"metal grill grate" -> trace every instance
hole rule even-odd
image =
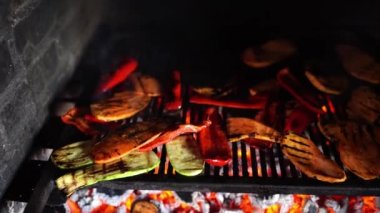
[[[97,183],[94,187],[98,187],[123,190],[134,189],[188,191],[245,192],[263,194],[273,194],[277,193],[288,194],[296,193],[307,194],[325,194],[330,195],[334,194],[357,195],[380,195],[380,180],[364,181],[347,171],[348,178],[346,182],[338,184],[329,184],[305,177],[284,157],[278,144],[274,144],[271,148],[262,149],[251,147],[242,142],[230,143],[233,153],[232,163],[222,167],[217,167],[206,164],[202,174],[194,177],[187,177],[177,174],[171,165],[166,154],[165,146],[161,146],[155,149],[161,161],[158,167],[148,173],[133,177]],[[54,184],[55,179],[67,171],[56,169],[46,157],[42,160],[37,158],[33,154],[34,158],[29,160],[21,170],[5,196],[4,199],[26,201],[35,205],[45,205],[49,197],[48,205],[55,205],[60,194]],[[37,152],[54,149],[64,145],[84,138],[75,128],[64,124],[57,118],[51,117],[36,139],[39,147],[35,147]],[[338,154],[333,144],[325,140],[318,130],[315,124],[312,124],[308,130],[306,135],[314,141],[322,152],[343,167]],[[123,122],[132,123],[147,119],[153,116],[160,116],[163,110],[162,101],[158,99],[153,99],[148,108],[133,118]],[[183,111],[177,114],[185,121],[188,115],[191,121],[197,121],[201,116],[204,106],[197,105],[185,106]],[[39,179],[32,187],[30,182],[25,182],[25,176],[32,174],[41,174]],[[220,108],[220,112],[225,118],[234,114],[237,110],[224,109]],[[243,114],[254,115],[255,111],[247,111]],[[58,199],[62,203],[64,200]],[[239,115],[243,113],[240,110]]]

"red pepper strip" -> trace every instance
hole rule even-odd
[[[264,109],[267,102],[267,97],[261,96],[256,97],[252,97],[251,100],[247,101],[226,100],[219,100],[202,96],[192,95],[190,98],[190,103],[197,104],[226,107],[230,108],[245,109]]]
[[[322,109],[322,105],[316,98],[316,94],[313,94],[313,92],[309,90],[303,85],[291,74],[287,68],[282,70],[277,74],[277,79],[280,85],[281,86],[293,96],[298,102],[306,107],[313,112],[322,114],[325,113]]]
[[[172,76],[174,84],[172,88],[172,100],[171,100],[165,104],[165,109],[171,111],[177,110],[181,109],[182,105],[182,98],[181,77],[180,73],[178,70],[174,70],[176,71],[173,71],[173,76]]]
[[[102,121],[100,121],[95,118],[91,115],[90,114],[86,114],[85,109],[81,108],[74,107],[67,112],[67,113],[62,116],[61,115],[61,120],[65,123],[71,125],[73,125],[85,134],[90,135],[98,135],[101,133],[102,129],[113,129],[119,126],[119,124],[117,123],[109,123]]]
[[[200,131],[199,136],[199,141],[201,153],[205,161],[209,164],[215,166],[223,166],[229,163],[232,159],[232,151],[229,145],[227,137],[221,126],[222,120],[221,116],[220,116],[215,108],[208,108],[205,113],[205,120],[209,120],[212,122],[210,126]]]
[[[76,127],[82,132],[88,135],[97,135],[101,133],[95,128],[94,128],[90,122],[84,118],[82,113],[78,108],[74,107],[75,108],[70,109],[65,115],[61,116],[61,120],[65,123],[70,125],[74,125]]]
[[[304,132],[311,122],[313,122],[316,118],[316,114],[307,109],[303,107],[299,107],[295,109],[290,113],[290,114],[285,120],[285,126],[284,131],[286,132],[291,131],[296,133],[300,135],[300,134]]]
[[[155,148],[160,145],[162,145],[171,141],[178,136],[183,134],[192,133],[196,133],[208,127],[211,123],[211,121],[205,121],[202,125],[198,126],[190,124],[186,124],[178,125],[177,128],[173,130],[169,130],[162,134],[160,136],[149,143],[139,148],[140,151],[149,151]]]
[[[97,91],[98,95],[100,93],[108,92],[106,91],[110,90],[116,86],[121,83],[134,71],[135,71],[138,65],[138,63],[136,59],[129,59],[120,67],[110,76],[98,87]]]

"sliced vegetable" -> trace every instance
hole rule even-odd
[[[108,121],[115,121],[129,118],[133,116],[147,107],[151,99],[150,97],[144,94],[131,91],[123,91],[125,92],[116,93],[110,98],[103,100],[97,102],[90,105],[91,111],[94,116],[99,120],[110,122]]]
[[[52,162],[58,167],[62,169],[73,169],[81,167],[88,165],[93,164],[93,161],[90,156],[91,149],[95,142],[91,141],[80,141],[62,147],[56,150],[52,153],[51,158]]]
[[[97,90],[97,94],[106,92],[110,90],[119,84],[126,80],[127,77],[134,71],[135,71],[138,65],[138,63],[136,59],[128,59],[127,61],[110,76],[102,83],[100,85]]]
[[[117,161],[105,164],[95,164],[82,169],[77,170],[66,174],[58,178],[56,182],[58,189],[62,190],[69,195],[79,188],[92,185],[100,181],[105,181],[134,176],[148,172],[160,164],[160,160],[154,152],[140,152],[136,151],[131,153]]]
[[[195,139],[192,135],[183,135],[177,137],[172,141],[165,145],[170,162],[174,169],[179,173],[185,176],[194,176],[200,174],[203,170],[204,166],[204,162],[201,155],[200,151]]]
[[[211,123],[210,121],[205,121],[204,124],[198,126],[190,124],[183,124],[179,125],[174,128],[166,130],[164,133],[162,133],[159,137],[148,143],[139,148],[140,151],[149,151],[160,145],[162,145],[171,141],[180,135],[190,133],[196,133],[208,127]]]
[[[317,94],[314,93],[301,84],[297,78],[290,73],[288,69],[282,69],[277,75],[277,79],[280,85],[281,86],[287,91],[301,104],[313,112],[321,114],[322,114],[326,113],[322,110],[323,105],[317,98]]]
[[[169,101],[165,104],[165,109],[171,111],[177,110],[181,109],[182,105],[182,96],[181,75],[180,71],[176,70],[174,71],[173,72],[172,79],[174,83],[173,82],[173,86],[171,89],[171,97]]]
[[[120,159],[120,158],[150,142],[156,138],[164,131],[172,125],[171,121],[163,119],[158,120],[146,121],[131,124],[131,125],[123,129],[117,130],[111,133],[105,137],[98,143],[94,145],[91,154],[93,159],[95,163],[106,163]]]
[[[230,100],[225,100],[217,99],[206,97],[196,95],[192,95],[190,98],[190,103],[197,104],[226,107],[230,108],[245,109],[263,109],[265,106],[267,102],[267,97],[265,96],[259,96],[259,95],[249,98],[251,99],[246,101]]]
[[[291,131],[296,133],[299,134],[303,133],[310,124],[311,123],[317,118],[316,114],[307,109],[303,107],[296,107],[285,120],[285,125],[284,132],[286,132]]]
[[[324,155],[313,142],[306,138],[301,137],[292,133],[287,133],[283,138],[281,145],[281,149],[284,155],[301,171],[308,177],[331,183],[344,182],[347,178],[345,173],[343,169],[339,167],[336,163],[329,158]]]
[[[278,131],[268,126],[267,126],[260,122],[253,119],[241,117],[231,117],[227,119],[228,134],[232,136],[235,135],[239,135],[241,136],[233,139],[229,139],[230,142],[234,142],[242,140],[246,143],[251,146],[265,148],[271,147],[274,142],[277,142],[281,135]]]
[[[67,113],[62,116],[61,115],[61,120],[65,123],[71,125],[73,125],[82,132],[87,135],[98,135],[101,133],[100,132],[96,125],[90,121],[84,118],[84,111],[78,108],[74,107],[67,112]]]
[[[211,165],[216,166],[223,166],[229,163],[232,159],[232,151],[227,140],[227,137],[222,127],[222,119],[215,108],[208,108],[205,112],[204,120],[209,120],[212,122],[210,126],[200,131],[199,136],[199,143],[201,151],[202,156],[205,161]]]

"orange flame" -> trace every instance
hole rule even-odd
[[[71,199],[67,199],[66,203],[68,207],[70,212],[73,213],[81,213],[81,209],[77,203]]]
[[[91,211],[91,213],[116,213],[117,209],[117,208],[111,205],[105,204],[107,203],[104,203],[102,204],[94,209],[94,210]]]
[[[295,195],[297,194],[293,195],[294,202],[293,206],[289,209],[289,213],[302,213],[305,205],[307,201],[310,197],[310,195]]]
[[[165,204],[172,204],[176,203],[176,199],[173,192],[171,191],[162,191],[161,193],[151,194],[148,195],[148,198],[154,200],[160,201],[164,203]]]
[[[270,206],[266,209],[265,209],[264,213],[279,213],[281,209],[281,205],[279,204],[274,204]]]
[[[125,204],[126,208],[128,211],[129,212],[131,210],[133,202],[135,201],[136,197],[137,196],[133,193],[129,195],[127,199]]]
[[[240,209],[245,213],[247,213],[254,212],[256,209],[252,203],[250,198],[248,194],[243,194],[241,198]]]
[[[379,211],[380,209],[376,207],[376,200],[374,196],[363,196],[362,199],[363,199],[363,203],[362,212],[367,213],[374,213]]]

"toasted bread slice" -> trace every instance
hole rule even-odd
[[[147,107],[151,99],[151,98],[143,93],[134,92],[130,91],[123,91],[125,92],[116,93],[110,98],[91,104],[90,106],[92,114],[98,119],[104,121],[115,121],[125,119],[133,116]]]
[[[317,179],[321,181],[329,182],[331,183],[342,182],[346,180],[346,175],[342,168],[339,167],[335,162],[323,155],[316,145],[310,140],[291,133],[288,133],[283,139],[281,145],[282,151],[287,158],[303,173],[309,177]]]

